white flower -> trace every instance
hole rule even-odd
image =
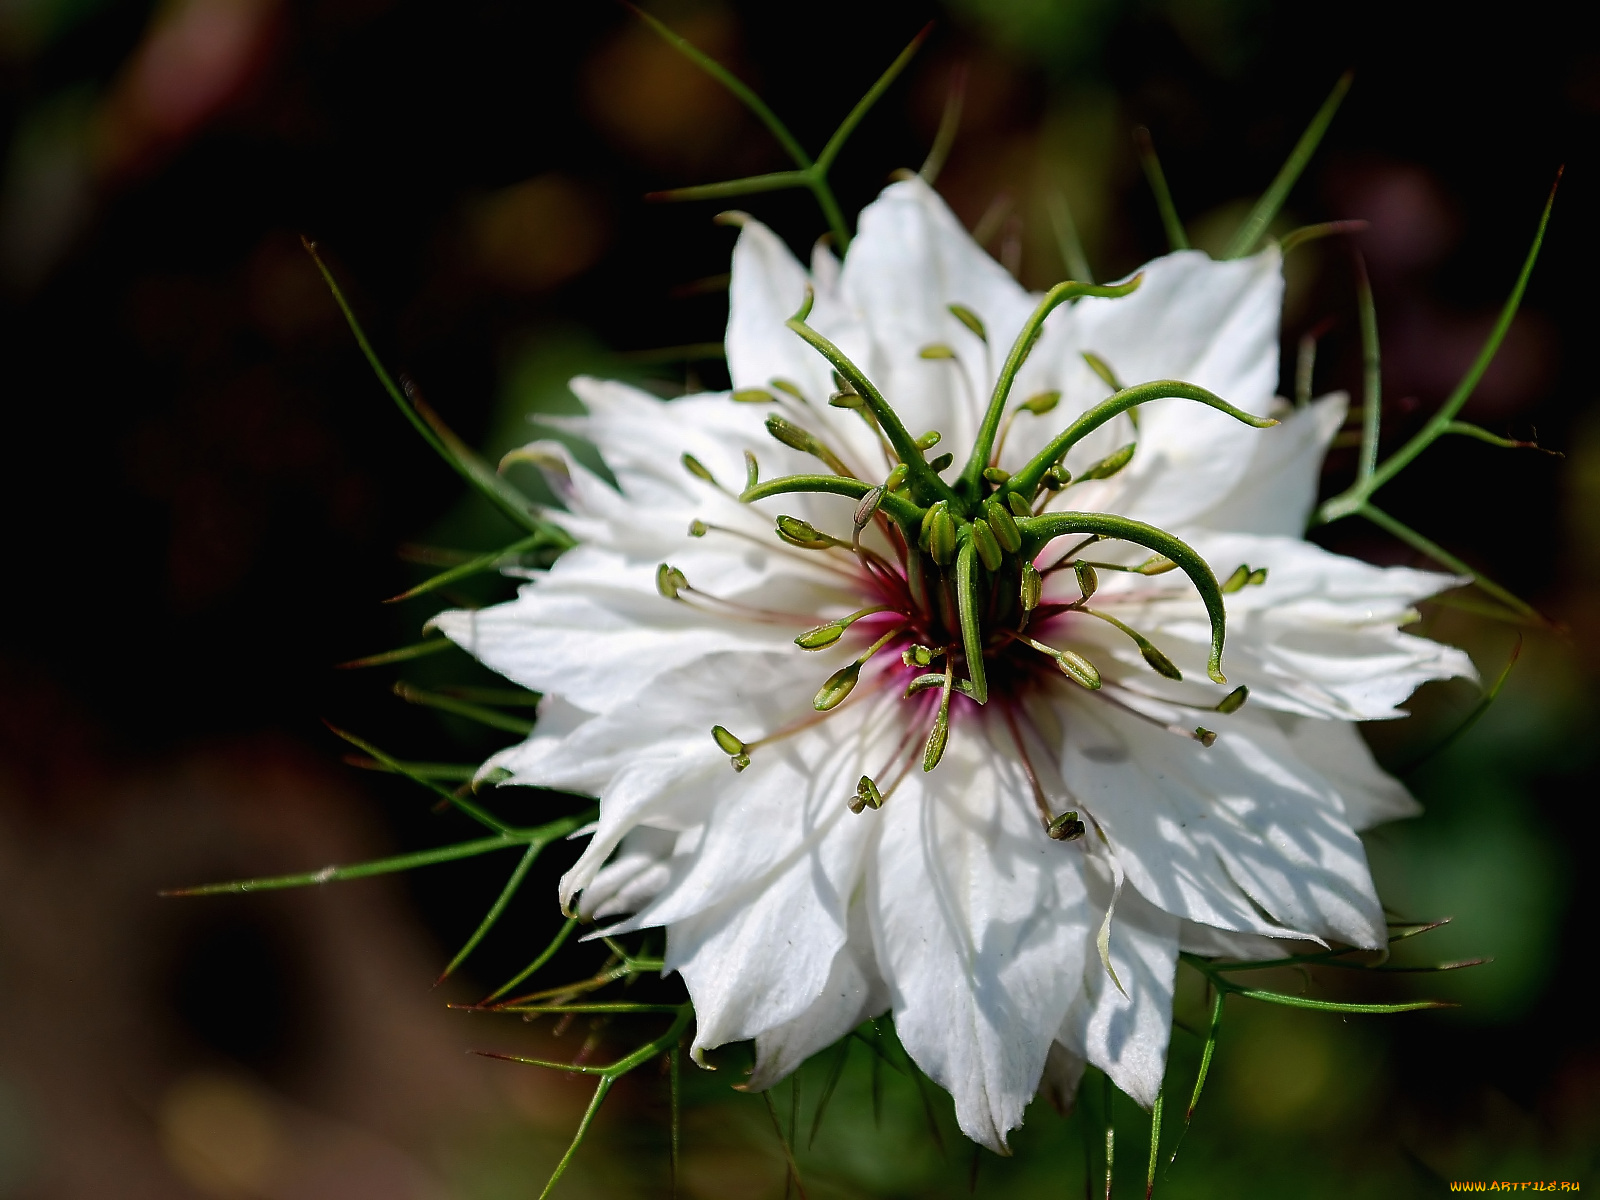
[[[1261,430],[1189,398],[1163,398],[1111,419],[1073,446],[1064,463],[1077,477],[1128,442],[1138,447],[1125,470],[1038,494],[1046,512],[1115,513],[1179,538],[1225,580],[1242,564],[1255,580],[1227,593],[1226,687],[1207,678],[1213,629],[1199,591],[1205,571],[1130,572],[1167,543],[1100,540],[1077,555],[1112,567],[1048,569],[1087,535],[1057,537],[1025,515],[1020,554],[1008,518],[965,498],[927,553],[891,541],[888,499],[852,554],[855,498],[799,490],[741,503],[748,454],[765,479],[833,471],[768,434],[773,414],[809,432],[866,485],[882,483],[895,461],[863,412],[828,402],[840,389],[829,362],[785,323],[815,289],[807,323],[874,382],[914,436],[937,430],[960,472],[1005,356],[1038,303],[974,243],[931,190],[914,179],[891,186],[865,213],[844,265],[819,248],[808,275],[767,228],[747,221],[734,252],[727,350],[736,399],[723,392],[663,401],[616,382],[573,381],[589,412],[568,427],[599,447],[615,487],[548,443],[537,450],[571,510],[560,518],[580,543],[506,605],[439,616],[438,627],[491,668],[544,695],[534,736],[494,757],[511,782],[596,794],[601,812],[586,852],[561,882],[561,899],[598,918],[633,914],[616,929],[665,926],[667,967],[682,974],[696,1009],[695,1051],[753,1037],[759,1054],[752,1085],[764,1088],[868,1017],[892,1009],[899,1037],[917,1064],[952,1093],[962,1131],[997,1151],[1041,1086],[1068,1095],[1087,1059],[1145,1106],[1161,1085],[1179,947],[1220,954],[1266,936],[1380,946],[1385,926],[1356,830],[1416,811],[1404,788],[1377,769],[1353,722],[1389,717],[1421,681],[1473,672],[1461,652],[1401,632],[1415,602],[1458,581],[1334,556],[1303,540],[1322,455],[1346,413],[1342,395],[1293,411],[1275,400],[1282,273],[1276,248],[1230,263],[1185,251],[1149,263],[1135,292],[1056,308],[1015,380],[1000,466],[1018,474],[1062,430],[1113,392],[1082,356],[1091,351],[1125,382],[1183,379],[1279,426]],[[881,641],[845,702],[820,712],[819,686]],[[798,517],[840,544],[806,550],[773,532],[777,515]],[[797,634],[873,608],[822,650],[797,647]],[[1043,572],[1040,603],[1023,622],[1024,554]],[[1019,401],[1052,390],[1063,396],[1053,412],[1018,411]],[[1210,712],[1239,684],[1250,689],[1243,708]],[[914,478],[898,514],[934,497]],[[976,643],[960,631],[962,600],[973,612]],[[966,548],[944,567],[929,555]]]

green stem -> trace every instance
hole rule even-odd
[[[1353,81],[1353,73],[1347,71],[1339,80],[1293,149],[1289,157],[1269,187],[1246,218],[1223,256],[1227,259],[1242,258],[1251,252],[1276,215],[1316,149]]]
[[[1393,478],[1437,439],[1447,433],[1462,407],[1476,388],[1496,354],[1516,315],[1541,249],[1561,177],[1559,172],[1542,211],[1533,241],[1514,286],[1490,334],[1470,368],[1427,424],[1369,475],[1357,479],[1350,488],[1325,502],[1318,510],[1314,523],[1329,523],[1360,511],[1372,495]]]
[[[1147,127],[1139,126],[1133,131],[1141,164],[1154,197],[1169,244],[1169,250],[1175,252],[1189,249],[1189,243],[1183,225],[1177,214],[1166,179]]]
[[[1547,623],[1537,610],[1500,585],[1481,574],[1434,542],[1367,502],[1358,509],[1357,513],[1452,571],[1472,577],[1475,585],[1518,613],[1543,625]]]
[[[1381,428],[1382,402],[1380,349],[1374,302],[1370,279],[1363,256],[1356,254],[1356,277],[1359,319],[1363,360],[1363,423],[1357,479],[1360,484],[1371,479],[1376,468]]]
[[[1019,332],[1000,371],[978,432],[974,448],[958,479],[957,487],[968,500],[975,501],[981,493],[982,473],[987,467],[1014,380],[1041,334],[1044,321],[1062,303],[1081,296],[1122,297],[1135,292],[1142,282],[1142,275],[1137,275],[1121,285],[1102,286],[1074,281],[1064,281],[1054,286],[1044,295]]]
[[[203,896],[295,888],[406,871],[420,867],[458,860],[526,844],[526,839],[508,835],[486,838],[352,865],[327,867],[314,871],[241,880],[163,891],[160,895],[175,897]]]
[[[513,836],[515,832],[512,826],[494,816],[473,801],[443,787],[411,770],[407,764],[395,759],[357,736],[325,722],[330,731],[340,738],[362,750],[394,772],[403,775],[433,792],[449,804],[486,827],[503,836]]]
[[[410,599],[505,564],[517,556],[538,548],[553,541],[546,532],[542,530],[499,550],[492,551],[435,575],[427,580],[385,601],[385,603],[396,603]]]
[[[549,961],[564,943],[578,924],[578,918],[572,917],[567,919],[549,945],[525,968],[509,981],[489,995],[483,1002],[487,1004],[505,994],[534,974]]]
[[[462,948],[446,966],[435,982],[435,987],[453,974],[479,944],[497,922],[522,884],[527,874],[543,847],[543,843],[530,843],[527,850],[488,912]]]
[[[670,45],[718,82],[743,103],[771,133],[790,157],[802,170],[813,165],[812,160],[780,119],[756,93],[723,66],[659,20],[628,2],[627,7]]]

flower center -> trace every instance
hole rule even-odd
[[[1170,379],[1123,388],[1102,359],[1084,356],[1114,393],[1072,421],[1014,474],[997,466],[1006,435],[1020,414],[1043,418],[1057,407],[1060,393],[1041,393],[1006,411],[1011,385],[1055,306],[1078,295],[1123,296],[1138,288],[1138,279],[1108,288],[1064,282],[1046,294],[1019,334],[1000,372],[964,467],[947,482],[953,454],[926,455],[944,439],[935,431],[914,438],[875,386],[838,348],[806,324],[811,298],[787,325],[831,362],[838,389],[828,404],[857,413],[883,448],[887,471],[880,483],[861,478],[804,422],[820,410],[791,383],[772,381],[795,420],[774,413],[765,424],[776,441],[816,458],[829,471],[761,481],[755,456],[748,455],[744,503],[799,491],[838,494],[857,500],[850,536],[827,532],[791,515],[777,517],[775,535],[788,550],[854,562],[851,573],[870,602],[858,611],[805,629],[794,641],[804,650],[823,650],[850,634],[866,643],[860,654],[825,680],[814,698],[814,716],[749,744],[719,725],[712,733],[739,771],[749,764],[751,751],[823,720],[851,695],[867,669],[877,686],[900,686],[916,717],[888,765],[860,780],[852,809],[878,808],[920,757],[924,772],[936,768],[947,745],[953,696],[983,707],[994,693],[1030,777],[1049,836],[1070,840],[1084,831],[1074,812],[1053,815],[1033,774],[1016,698],[1059,674],[1104,701],[1209,747],[1216,734],[1158,720],[1127,697],[1139,695],[1106,681],[1089,658],[1051,642],[1072,620],[1099,620],[1134,642],[1148,667],[1170,680],[1183,679],[1172,660],[1139,631],[1093,602],[1103,570],[1147,578],[1181,570],[1203,600],[1212,627],[1208,676],[1220,685],[1225,621],[1223,593],[1265,578],[1243,567],[1221,585],[1199,553],[1169,533],[1129,517],[1052,507],[1077,483],[1113,477],[1133,460],[1133,442],[1072,477],[1063,464],[1068,451],[1100,426],[1148,401],[1175,397],[1208,405],[1258,429],[1277,423],[1254,417],[1198,386]],[[799,616],[749,608],[698,592],[677,569],[662,563],[656,582],[668,599],[751,618],[799,623]],[[1094,557],[1096,547],[1109,541],[1142,546],[1148,555],[1133,566]],[[1215,705],[1181,705],[1231,713],[1244,702],[1246,690],[1238,687]],[[780,403],[780,397],[762,388],[736,390],[734,401]],[[954,304],[951,313],[988,344],[981,318]],[[1075,586],[1050,588],[1056,599],[1046,599],[1046,579],[1069,572]],[[686,470],[716,484],[707,468],[685,454]],[[862,543],[867,527],[875,527],[888,554]],[[954,358],[947,346],[924,347],[924,359]],[[690,534],[704,536],[715,528],[696,520]]]

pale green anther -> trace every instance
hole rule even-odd
[[[903,464],[898,464],[889,472],[884,487],[891,492],[897,491],[903,487],[907,474],[907,467]]]
[[[1044,474],[1043,483],[1046,488],[1057,491],[1064,489],[1072,481],[1072,475],[1064,466],[1057,464],[1048,469]]]
[[[854,527],[858,534],[870,521],[881,505],[887,490],[884,485],[877,485],[867,492],[857,505],[853,515]]]
[[[1038,607],[1042,594],[1042,576],[1032,562],[1023,564],[1020,577],[1020,604],[1024,612],[1030,613]]]
[[[750,765],[751,759],[748,753],[742,753],[731,756],[730,763],[736,773],[741,772]]]
[[[868,773],[863,775],[856,786],[856,793],[866,808],[883,808],[883,794]]]
[[[1028,412],[1034,415],[1043,415],[1047,414],[1057,407],[1060,401],[1062,393],[1058,390],[1050,390],[1035,394],[1024,401],[1019,406],[1019,410]]]
[[[1010,477],[1010,472],[998,467],[988,467],[983,472],[983,478],[990,483],[998,486],[1008,481]]]
[[[830,406],[848,409],[860,409],[865,406],[865,402],[860,395],[852,391],[840,391],[830,395],[829,402]]]
[[[1203,727],[1196,727],[1192,736],[1203,745],[1208,748],[1214,744],[1217,738],[1217,733]]]
[[[1011,512],[992,496],[983,501],[984,517],[995,539],[1005,553],[1014,553],[1021,548],[1021,536]]]
[[[838,642],[849,624],[848,620],[841,620],[813,628],[797,636],[794,640],[795,644],[804,650],[815,651],[824,649]]]
[[[1223,715],[1231,714],[1239,710],[1245,703],[1248,697],[1249,691],[1248,686],[1240,686],[1232,691],[1216,705],[1214,711]]]
[[[665,599],[674,600],[679,599],[679,592],[689,586],[686,576],[680,570],[665,563],[658,565],[656,577],[657,590]]]
[[[919,352],[919,356],[926,360],[943,360],[956,358],[955,352],[949,345],[934,343],[923,347]]]
[[[767,418],[765,424],[770,435],[781,443],[805,453],[816,454],[820,448],[819,443],[810,433],[774,413]]]
[[[1018,517],[1027,517],[1032,515],[1031,507],[1027,499],[1017,492],[1007,492],[1006,497],[1006,503],[1014,515]]]
[[[1248,585],[1257,586],[1264,584],[1268,577],[1268,569],[1264,567],[1252,570],[1247,581]]]
[[[826,549],[834,545],[836,540],[822,533],[807,522],[791,516],[781,515],[776,519],[776,530],[781,539],[800,548],[819,550]]]
[[[724,727],[716,724],[712,729],[712,735],[718,747],[731,756],[745,753],[747,748],[743,742]]]
[[[902,650],[902,661],[906,666],[925,667],[932,663],[934,655],[933,650],[925,645],[914,644]]]
[[[1069,810],[1052,819],[1046,827],[1048,836],[1053,840],[1068,841],[1076,840],[1084,836],[1085,826],[1076,811]]]
[[[956,549],[956,529],[955,524],[946,507],[940,506],[934,510],[929,526],[929,553],[936,563],[941,566],[947,565],[954,558]]]
[[[1149,666],[1159,674],[1170,679],[1179,680],[1183,678],[1181,671],[1172,662],[1167,656],[1151,643],[1142,639],[1138,645],[1142,656]]]
[[[1001,548],[993,531],[985,519],[979,518],[971,522],[971,535],[978,557],[988,571],[997,571],[1003,559]]]
[[[1092,597],[1098,588],[1098,577],[1093,565],[1085,561],[1078,561],[1073,564],[1074,572],[1082,595],[1082,599],[1086,601]]]
[[[948,711],[949,699],[948,689],[942,698],[933,728],[925,746],[923,762],[924,773],[934,770],[942,758],[948,741],[949,719]]]
[[[712,473],[699,460],[685,451],[681,457],[681,462],[684,468],[692,475],[715,486],[716,481]]]
[[[942,434],[938,431],[930,431],[916,439],[916,444],[919,449],[926,450],[930,449],[939,443],[942,439]]]
[[[1251,571],[1247,565],[1240,564],[1221,585],[1221,590],[1225,595],[1240,591],[1249,582]]]
[[[1073,651],[1061,650],[1054,653],[1058,668],[1075,682],[1090,690],[1098,690],[1102,683],[1099,671],[1090,661]]]
[[[816,695],[813,702],[814,708],[819,711],[827,711],[833,709],[849,695],[858,681],[862,665],[861,661],[856,661],[837,671],[827,679]]]
[[[690,522],[688,530],[689,536],[696,538],[704,537],[708,531],[709,527],[701,520],[696,519]]]
[[[1098,378],[1115,392],[1124,391],[1124,386],[1118,379],[1115,373],[1107,362],[1097,354],[1089,351],[1083,351],[1082,358]]]
[[[947,310],[980,339],[987,342],[986,330],[983,322],[971,309],[964,305],[957,303],[951,303],[947,305]]]
[[[953,462],[953,453],[944,453],[929,461],[928,465],[932,471],[936,474],[940,473],[949,468]]]
[[[1079,481],[1106,479],[1115,475],[1128,465],[1136,451],[1136,443],[1129,443],[1091,466],[1077,477]]]
[[[759,481],[759,464],[754,454],[746,449],[744,456],[746,471],[746,491],[755,487]]]
[[[1177,563],[1163,555],[1157,554],[1132,569],[1135,572],[1147,576],[1153,576],[1169,572],[1177,568]]]
[[[789,380],[782,378],[774,378],[770,380],[772,386],[803,402],[805,398],[798,386]]]
[[[777,398],[764,388],[740,388],[732,391],[732,399],[737,402],[744,403],[775,403]]]

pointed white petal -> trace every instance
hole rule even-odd
[[[1269,570],[1265,584],[1248,586],[1227,597],[1228,625],[1224,667],[1231,685],[1246,684],[1251,688],[1251,703],[1305,715],[1352,720],[1386,719],[1405,715],[1396,707],[1426,680],[1477,675],[1468,657],[1458,649],[1400,632],[1399,626],[1413,620],[1413,603],[1462,582],[1454,577],[1399,567],[1379,568],[1293,538],[1184,531],[1181,535],[1209,561],[1219,578],[1226,578],[1240,563]],[[1112,579],[1099,602],[1155,641],[1189,677],[1203,679],[1210,629],[1195,593],[1173,574],[1171,587],[1157,588]],[[1165,595],[1171,600],[1136,598]],[[1111,605],[1126,598],[1126,607]]]
[[[1277,427],[1254,432],[1252,457],[1235,486],[1195,521],[1199,524],[1218,531],[1302,537],[1316,501],[1321,464],[1330,443],[1344,422],[1348,407],[1348,396],[1341,392],[1321,397],[1304,408],[1286,412]]]
[[[1148,899],[1169,913],[1221,928],[1277,936],[1296,932],[1370,947],[1381,944],[1384,925],[1361,843],[1349,826],[1336,787],[1298,758],[1273,721],[1246,708],[1214,726],[1221,732],[1212,747],[1166,732],[1090,697],[1080,699],[1069,695],[1071,707],[1064,721],[1062,777],[1103,828],[1131,883]]]
[[[1296,754],[1335,785],[1344,803],[1346,816],[1355,830],[1362,831],[1385,822],[1419,815],[1423,809],[1401,782],[1381,769],[1355,725],[1344,722],[1282,715],[1277,718]]]
[[[958,716],[944,760],[931,775],[915,770],[874,817],[884,823],[869,891],[876,956],[890,986],[899,1038],[918,1065],[954,1097],[958,1124],[968,1137],[1002,1153],[1007,1132],[1021,1122],[1023,1109],[1037,1091],[1047,1052],[1082,978],[1082,965],[1090,934],[1079,846],[1045,838],[1007,732],[966,707]]]
[[[756,1036],[757,1062],[747,1085],[750,1090],[761,1090],[781,1080],[811,1056],[835,1042],[869,1018],[889,1008],[890,996],[874,962],[864,900],[858,899],[850,908],[848,938],[836,955],[822,991],[812,1003],[796,1017]]]
[[[1172,1002],[1178,946],[1179,921],[1128,889],[1118,898],[1111,926],[1109,956],[1117,977],[1114,982],[1096,953],[1088,958],[1083,989],[1063,1024],[1061,1040],[1069,1051],[1081,1055],[1108,1074],[1119,1089],[1148,1109],[1160,1089],[1170,1037]],[[1090,884],[1091,904],[1102,910],[1111,900],[1111,876],[1100,862],[1091,859]]]
[[[1161,379],[1179,379],[1205,387],[1237,407],[1262,417],[1269,412],[1278,380],[1278,321],[1283,285],[1280,255],[1273,247],[1247,259],[1215,263],[1200,251],[1178,252],[1145,265],[1140,290],[1122,299],[1082,299],[1040,346],[1019,391],[1042,385],[1062,388],[1068,403],[1044,422],[1018,421],[1015,433],[1038,444],[1110,392],[1080,357],[1084,350],[1101,355],[1126,386]],[[1070,506],[1114,511],[1167,528],[1192,520],[1218,502],[1246,475],[1260,433],[1208,407],[1187,400],[1165,399],[1141,406],[1137,451],[1131,465],[1114,480],[1075,489]],[[1124,418],[1069,456],[1066,464],[1075,471],[1133,437]]]
[[[635,913],[652,899],[669,880],[669,860],[678,835],[670,831],[648,827],[637,827],[624,837],[615,857],[603,867],[584,890],[578,911],[586,920]]]
[[[937,194],[918,178],[890,185],[860,216],[859,232],[846,257],[840,283],[841,295],[872,336],[872,361],[860,362],[915,436],[935,428],[958,459],[970,447],[982,406],[987,403],[994,373],[1036,301],[970,237]],[[954,302],[974,310],[986,327],[990,353],[947,309]],[[960,360],[923,360],[918,352],[936,342],[957,349]]]

